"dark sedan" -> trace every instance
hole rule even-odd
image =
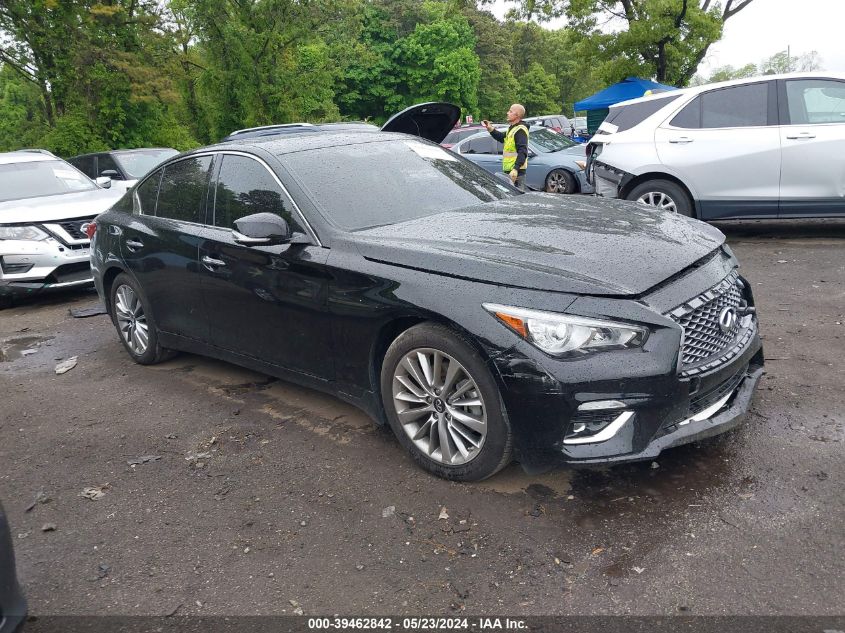
[[[16,567],[10,530],[2,504],[0,504],[0,633],[12,633],[19,630],[26,616],[27,607],[16,576]]]
[[[725,431],[743,420],[762,369],[762,353],[750,285],[737,274],[738,264],[719,230],[688,218],[620,201],[518,192],[460,156],[419,138],[390,132],[308,133],[207,147],[176,157],[157,169],[91,227],[96,284],[128,353],[140,364],[157,363],[178,349],[208,355],[330,392],[364,409],[378,422],[389,426],[420,466],[455,481],[487,478],[515,458],[531,470],[558,464],[612,463],[654,458],[663,449]]]

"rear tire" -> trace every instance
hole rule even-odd
[[[692,202],[682,187],[671,181],[659,179],[653,179],[639,184],[628,193],[626,199],[671,212],[675,212],[688,217],[693,217],[693,207]]]
[[[135,362],[144,365],[156,364],[173,357],[174,351],[161,347],[158,341],[158,333],[155,321],[149,307],[149,303],[135,280],[126,273],[121,273],[114,279],[110,291],[110,314],[123,346]]]
[[[445,326],[424,322],[401,333],[387,350],[381,370],[381,391],[383,405],[390,425],[398,440],[422,468],[442,478],[458,481],[478,481],[491,476],[510,463],[512,448],[511,430],[499,391],[494,379],[481,357],[465,339]]]
[[[550,193],[569,194],[575,193],[577,189],[575,178],[571,173],[564,169],[554,169],[547,175],[546,182],[545,191]]]

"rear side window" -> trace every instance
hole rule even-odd
[[[154,216],[155,212],[159,183],[164,169],[160,169],[149,177],[137,188],[135,195],[137,202],[139,214]]]
[[[759,84],[743,85],[709,92],[701,95],[701,128],[709,128],[764,126],[768,125],[768,99],[769,83],[760,83]]]
[[[189,222],[200,223],[204,221],[204,211],[207,193],[209,170],[212,160],[210,156],[202,156],[177,161],[166,166],[162,177],[156,210],[156,215],[160,217]]]
[[[461,153],[466,154],[497,154],[501,153],[502,144],[497,142],[492,136],[484,136],[470,140],[461,147]]]
[[[790,124],[808,124],[845,123],[845,82],[819,79],[808,79],[804,80],[786,80],[786,87]]]
[[[303,231],[293,217],[285,193],[264,165],[248,157],[232,155],[224,155],[218,178],[215,195],[214,225],[223,228],[233,228],[235,220],[248,215],[265,212],[273,213],[285,219],[294,231]]]
[[[632,104],[617,108],[612,108],[605,121],[617,126],[619,132],[631,129],[662,108],[680,96],[671,94],[667,96],[643,102]]]

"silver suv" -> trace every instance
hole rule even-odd
[[[85,226],[98,214],[108,208],[123,194],[123,190],[109,190],[111,183],[109,177],[93,181],[68,163],[47,152],[21,151],[0,154],[0,304],[9,303],[14,296],[29,294],[43,290],[91,284],[92,278],[89,261],[89,239]]]
[[[629,199],[706,220],[748,218],[845,217],[845,74],[792,73],[710,84],[627,101],[614,106],[588,146],[588,176],[599,195]]]

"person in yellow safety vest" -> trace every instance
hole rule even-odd
[[[528,126],[521,121],[525,115],[525,107],[519,104],[513,104],[508,111],[506,117],[510,127],[504,133],[495,129],[489,120],[481,121],[493,138],[504,144],[503,151],[503,171],[509,175],[512,181],[521,191],[525,191],[525,176],[528,163],[528,145],[529,135]]]

